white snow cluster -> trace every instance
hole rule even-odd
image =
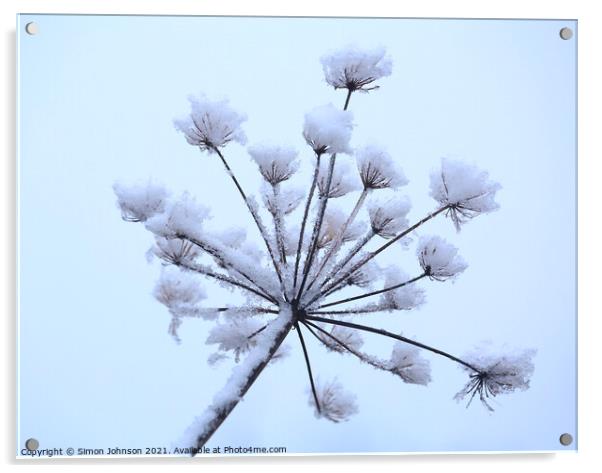
[[[466,355],[464,359],[481,371],[477,373],[463,365],[464,370],[470,373],[470,379],[461,391],[456,394],[455,398],[458,402],[468,397],[468,406],[477,395],[483,404],[492,412],[492,406],[488,403],[488,399],[503,394],[507,394],[518,390],[523,391],[529,388],[531,377],[534,371],[533,359],[537,350],[530,349],[502,355],[492,354],[487,348],[483,346]]]
[[[308,145],[313,149],[316,154],[333,153],[350,153],[349,143],[353,126],[353,117],[351,112],[340,110],[331,104],[317,107],[305,115],[303,135]]]
[[[122,183],[115,183],[112,188],[117,197],[117,204],[121,211],[123,220],[131,222],[144,222],[154,215],[163,211],[169,194],[162,186],[150,182],[145,184],[125,185]]]
[[[235,357],[235,361],[239,362],[241,354],[247,353],[257,342],[256,334],[264,325],[263,321],[247,316],[239,316],[230,318],[226,321],[215,325],[211,330],[205,344],[217,344],[219,351],[227,352],[232,351]]]
[[[442,206],[449,206],[448,214],[459,231],[462,224],[480,214],[496,210],[499,206],[494,200],[497,191],[501,188],[500,184],[490,180],[488,173],[472,165],[460,161],[442,157],[440,170],[433,172],[430,177],[430,195]]]
[[[395,289],[385,292],[381,296],[381,305],[388,310],[410,310],[418,307],[425,302],[424,290],[414,282]],[[394,266],[390,266],[385,271],[385,280],[384,287],[389,288],[409,281],[411,278],[401,270]]]
[[[330,164],[329,162],[321,161],[318,180],[317,184],[320,197],[324,198],[327,194],[329,199],[342,197],[351,192],[361,189],[361,184],[356,173],[351,171],[350,165],[346,161],[336,162],[333,171],[329,190],[328,187],[328,179]]]
[[[184,134],[188,143],[194,146],[198,146],[202,151],[214,152],[216,149],[224,146],[232,140],[244,145],[247,138],[240,125],[247,119],[244,114],[240,114],[231,108],[228,100],[213,101],[202,95],[197,97],[189,96],[191,111],[189,115],[181,119],[174,120],[175,127]]]
[[[402,169],[384,149],[375,145],[369,145],[356,150],[355,154],[360,175],[365,189],[378,189],[389,188],[396,189],[401,186],[406,185],[408,181],[404,174]]]
[[[205,292],[196,279],[172,266],[167,266],[162,268],[161,274],[154,289],[153,294],[158,301],[173,311],[179,307],[193,306],[207,297]]]
[[[408,222],[407,215],[411,208],[411,203],[409,198],[396,196],[384,202],[380,201],[373,201],[368,204],[368,213],[372,230],[375,234],[387,239],[392,238],[408,227]]]
[[[318,411],[313,395],[310,391],[309,398],[309,403],[314,409],[315,416],[318,418],[322,417],[336,423],[348,420],[350,416],[358,412],[357,406],[355,402],[356,396],[344,390],[340,383],[336,378],[328,382],[322,383],[318,380],[316,383],[316,391],[320,407],[320,411]]]
[[[298,152],[293,147],[261,144],[248,147],[248,152],[257,165],[261,174],[266,181],[272,185],[275,185],[287,180],[296,172],[299,166],[297,159]]]
[[[188,241],[177,238],[173,238],[155,237],[155,245],[151,248],[152,254],[169,263],[179,265],[177,264],[194,261],[199,256],[200,252],[199,248],[195,245]]]
[[[349,351],[339,343],[337,341],[341,342],[353,350],[360,350],[363,345],[364,341],[358,331],[337,325],[333,325],[331,330],[329,332],[332,338],[321,332],[316,332],[321,341],[326,345],[329,350],[340,353],[344,353]]]
[[[421,266],[425,273],[433,280],[441,281],[454,278],[466,269],[468,265],[458,253],[458,249],[439,236],[425,236],[420,239],[417,251],[417,255]]]
[[[370,49],[361,49],[353,45],[348,46],[323,56],[321,60],[326,81],[330,85],[337,89],[342,88],[346,88],[351,91],[360,90],[369,90],[377,87],[366,88],[366,86],[383,77],[389,76],[392,71],[392,63],[391,58],[387,56],[385,48],[381,47]]]
[[[146,228],[153,233],[158,236],[169,238],[174,238],[183,235],[190,237],[199,237],[202,231],[202,223],[209,217],[210,211],[206,206],[200,204],[186,192],[177,200],[173,200],[167,203],[163,212],[155,214],[154,216],[146,221]]]
[[[401,377],[404,382],[412,384],[427,385],[431,380],[430,362],[422,357],[418,348],[402,342],[397,342],[394,346],[388,365],[391,371]]]
[[[318,248],[323,248],[334,241],[339,235],[347,219],[347,215],[339,208],[335,207],[330,207],[326,212],[323,225],[318,242]],[[360,237],[364,230],[364,224],[361,222],[355,222],[349,225],[342,236],[342,241],[347,242],[352,241]]]

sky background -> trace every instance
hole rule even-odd
[[[266,370],[207,446],[286,446],[289,452],[379,452],[561,449],[558,438],[564,431],[576,435],[575,284],[575,40],[561,41],[558,29],[577,24],[565,21],[503,21],[34,16],[19,17],[19,93],[20,279],[18,447],[34,436],[44,448],[169,447],[226,381],[231,366],[208,367],[206,359],[215,349],[203,343],[212,324],[194,319],[183,322],[180,346],[166,333],[170,315],[150,294],[160,268],[144,259],[153,237],[141,226],[122,222],[111,187],[114,181],[159,180],[175,192],[188,190],[212,208],[214,229],[243,225],[255,239],[252,222],[219,161],[188,145],[173,127],[172,119],[188,112],[187,94],[203,92],[214,98],[228,97],[234,107],[250,116],[244,127],[251,143],[268,140],[297,146],[304,167],[295,183],[306,185],[313,158],[300,133],[305,112],[329,101],[341,107],[345,96],[324,84],[319,56],[347,43],[386,46],[393,60],[393,76],[380,81],[381,90],[351,97],[355,128],[351,144],[380,143],[399,161],[411,183],[400,191],[412,198],[411,222],[436,208],[428,193],[429,175],[443,155],[461,158],[485,168],[504,188],[498,193],[499,211],[479,217],[456,233],[450,221],[440,217],[426,225],[420,234],[440,234],[458,246],[470,268],[454,283],[423,282],[428,302],[418,310],[372,317],[371,323],[460,355],[487,339],[500,346],[538,349],[531,390],[497,398],[493,415],[476,403],[468,409],[451,399],[467,380],[464,372],[447,360],[430,356],[434,381],[427,387],[409,385],[347,357],[326,352],[307,336],[314,369],[321,380],[337,376],[345,388],[357,394],[359,413],[341,425],[316,419],[307,403],[307,377],[295,333],[290,339],[293,355]],[[261,180],[242,146],[232,144],[225,153],[246,190],[255,193]],[[380,264],[400,263],[409,275],[419,270],[412,248],[383,253]],[[393,343],[366,334],[366,349],[387,358]],[[209,306],[243,299],[209,284]],[[33,18],[41,27],[38,36],[26,36],[22,27]],[[337,201],[339,207],[350,208],[356,195]]]

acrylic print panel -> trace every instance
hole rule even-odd
[[[21,15],[18,19],[19,57],[19,251],[18,456],[167,455],[254,453],[266,454],[485,451],[550,451],[576,448],[575,103],[576,21],[91,16]],[[558,441],[565,432],[574,438],[567,446]],[[37,35],[24,31],[30,22],[37,24]],[[562,27],[574,32],[568,40],[560,36]]]

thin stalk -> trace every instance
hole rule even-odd
[[[258,288],[263,293],[271,298],[270,300],[277,304],[279,304],[274,296],[273,296],[250,276],[246,273],[224,259],[222,254],[218,250],[207,243],[185,235],[177,235],[178,238],[187,240],[197,246],[210,255],[227,268],[234,270]]]
[[[329,259],[337,254],[343,242],[345,233],[349,227],[354,221],[366,198],[371,189],[364,188],[357,201],[351,213],[345,222],[338,234],[337,237],[322,260],[318,270],[314,278],[307,287],[308,292],[317,280],[324,269]]]
[[[321,339],[312,329],[312,327],[319,331],[330,338],[347,351],[362,361],[378,369],[385,371],[391,372],[392,370],[388,368],[385,364],[376,360],[372,356],[367,356],[361,352],[350,347],[339,339],[319,326],[308,321],[304,321],[303,323],[306,327],[316,338],[324,343]]]
[[[219,156],[228,174],[231,178],[243,199],[251,215],[254,220],[264,242],[269,254],[276,272],[283,294],[285,293],[281,270],[281,269],[276,259],[272,246],[269,241],[267,234],[267,232],[256,211],[250,203],[248,198],[220,150],[216,147],[212,148]]]
[[[468,368],[480,374],[483,374],[479,369],[467,362],[448,353],[438,349],[407,338],[384,330],[354,323],[307,315],[305,318],[312,321],[326,323],[355,329],[373,333],[395,339],[403,342],[426,350],[447,358]]]
[[[390,309],[381,305],[370,305],[368,306],[343,310],[331,310],[321,311],[323,310],[308,311],[307,314],[314,315],[354,315],[372,313],[387,311],[392,309]]]
[[[330,160],[327,178],[326,188],[324,194],[320,199],[320,203],[310,243],[310,248],[307,255],[303,271],[303,277],[297,296],[298,301],[301,298],[315,255],[319,237],[323,221],[329,198],[328,195],[330,191],[336,158],[336,153],[331,155]]]
[[[321,409],[312,373],[312,371],[308,353],[303,336],[298,322],[295,322],[295,327],[303,350],[307,371],[312,391],[313,396],[316,406],[318,413],[321,413]]]
[[[293,294],[296,292],[299,267],[306,225],[308,219],[309,211],[317,183],[320,165],[321,153],[316,153],[316,163],[312,182],[305,207],[301,227],[297,248],[294,272]]]
[[[261,373],[269,363],[275,353],[281,345],[293,325],[292,319],[276,334],[266,356],[257,361],[246,381],[239,391],[239,395],[236,399],[217,409],[210,407],[205,414],[211,416],[206,428],[197,438],[193,456],[202,448],[226,419],[242,399]]]
[[[342,276],[337,279],[326,287],[326,289],[316,296],[308,305],[324,295],[328,290],[334,287],[339,283],[344,280],[369,261],[408,234],[412,232],[425,223],[441,213],[448,209],[448,206],[446,205],[429,214],[425,217],[387,242],[376,250],[370,253],[364,257]]]
[[[272,186],[274,198],[276,204],[275,212],[273,215],[274,224],[274,228],[279,254],[281,264],[285,265],[287,264],[284,240],[283,220],[282,211],[278,204],[278,200],[280,188],[280,184],[276,184]]]
[[[371,228],[362,239],[357,242],[348,252],[345,257],[341,259],[321,283],[321,287],[323,287],[346,266],[349,262],[375,235],[375,234]]]
[[[324,304],[318,307],[320,309],[353,301],[380,294],[400,288],[413,283],[427,276],[427,273],[422,273],[422,274],[409,280],[402,283],[391,286],[378,290],[370,292],[356,296],[343,299],[335,301],[330,303]]]
[[[348,89],[348,91],[345,102],[343,110],[345,110],[345,112],[348,108],[351,96],[353,91],[352,89]]]

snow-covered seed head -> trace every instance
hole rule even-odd
[[[265,185],[265,187],[262,191],[262,196],[265,207],[274,217],[280,213],[283,215],[287,215],[293,212],[303,200],[304,194],[303,190],[299,188],[292,188],[280,189],[276,195],[270,186]]]
[[[166,204],[168,193],[163,187],[149,182],[146,184],[140,184],[128,186],[121,183],[115,183],[112,188],[117,197],[117,204],[121,211],[123,220],[131,222],[144,222],[151,217],[158,213],[163,212]]]
[[[217,344],[220,351],[233,353],[237,363],[242,355],[246,353],[257,344],[256,336],[260,331],[264,323],[260,320],[246,316],[234,317],[223,323],[219,323],[211,329],[205,344]]]
[[[430,362],[422,357],[418,348],[398,341],[394,346],[389,363],[389,369],[400,377],[406,383],[422,385],[427,385],[431,380]]]
[[[177,311],[178,307],[193,307],[206,297],[206,293],[196,280],[186,273],[182,272],[171,266],[167,266],[162,269],[160,277],[154,289],[153,294],[157,300],[171,310]]]
[[[410,310],[418,307],[424,303],[425,297],[423,289],[415,283],[411,283],[389,291],[385,292],[381,295],[381,306],[387,310]],[[385,270],[385,280],[384,287],[386,288],[395,286],[409,281],[411,278],[397,267],[391,266]]]
[[[299,166],[297,159],[298,152],[293,148],[284,146],[266,145],[255,145],[248,148],[248,152],[257,165],[261,174],[266,181],[272,185],[276,185],[289,179],[297,170]]]
[[[381,271],[377,264],[373,261],[370,261],[357,269],[352,273],[348,275],[344,282],[345,285],[358,287],[363,288],[369,287],[374,281],[378,280],[380,275]]]
[[[223,147],[232,140],[244,145],[246,141],[246,137],[240,125],[247,119],[246,115],[238,113],[230,107],[228,100],[212,101],[202,95],[197,97],[190,96],[191,111],[189,115],[181,119],[174,120],[175,127],[184,134],[188,143],[194,146],[198,146],[202,151],[214,152],[217,148]]]
[[[183,263],[192,261],[198,256],[200,252],[197,246],[188,241],[176,238],[171,239],[160,237],[156,237],[156,242],[152,249],[152,253],[159,258],[169,263],[177,265]]]
[[[497,356],[480,349],[466,356],[464,359],[480,371],[475,372],[467,367],[462,368],[471,374],[468,383],[454,397],[458,401],[468,398],[467,408],[477,395],[487,410],[494,411],[488,400],[501,394],[507,394],[518,390],[523,391],[529,389],[530,379],[534,371],[533,357],[537,352],[532,349],[524,350],[520,352]]]
[[[499,183],[490,180],[488,173],[472,165],[444,157],[441,161],[441,168],[430,175],[430,195],[442,206],[448,206],[447,216],[451,218],[458,232],[462,224],[482,213],[486,213],[496,210],[499,206],[495,201],[495,194],[501,187]]]
[[[359,149],[355,153],[358,169],[365,189],[376,189],[391,188],[395,189],[409,183],[402,170],[385,150],[380,147],[374,145],[370,145]]]
[[[347,352],[347,349],[341,345],[341,343],[354,350],[360,350],[363,345],[364,341],[357,331],[342,326],[334,325],[329,332],[331,336],[326,335],[322,332],[317,332],[317,335],[330,351],[341,353]]]
[[[337,162],[334,168],[331,179],[330,188],[328,188],[328,176],[330,163],[322,161],[320,165],[318,181],[317,182],[319,197],[324,198],[327,194],[329,199],[341,197],[349,193],[360,189],[361,185],[355,172],[352,172],[348,163],[344,161],[342,162]]]
[[[347,216],[340,208],[332,207],[327,210],[324,220],[324,224],[321,230],[318,242],[318,248],[323,248],[332,242],[339,238],[341,232],[347,219]],[[354,222],[348,226],[340,240],[344,243],[355,240],[361,236],[364,231],[364,224],[361,222]]]
[[[158,236],[169,238],[174,238],[182,236],[193,237],[198,237],[202,230],[202,223],[209,217],[209,209],[199,203],[187,193],[183,193],[179,200],[169,202],[164,211],[148,219],[146,223],[146,228]]]
[[[303,135],[307,143],[313,150],[316,154],[320,155],[326,153],[350,153],[349,143],[353,126],[352,122],[353,118],[351,112],[341,110],[330,104],[322,106],[316,107],[305,115]]]
[[[312,392],[309,393],[309,404],[315,409],[314,413],[317,418],[322,417],[336,423],[348,420],[350,416],[358,412],[357,406],[355,402],[356,396],[344,390],[336,378],[328,382],[323,383],[317,381],[316,389],[320,410],[318,410]]]
[[[346,88],[351,91],[362,90],[371,90],[379,87],[377,86],[367,87],[375,81],[383,77],[391,75],[392,69],[392,61],[386,54],[385,48],[381,47],[373,49],[360,49],[351,45],[334,52],[323,56],[321,60],[325,76],[326,82],[336,89],[342,88]]]
[[[409,198],[396,196],[383,203],[378,201],[369,203],[368,210],[372,231],[383,238],[392,238],[405,229],[408,225],[407,215],[412,206]]]
[[[417,254],[420,264],[426,275],[433,280],[442,281],[455,277],[467,268],[467,264],[459,254],[457,248],[438,236],[421,237],[417,250]]]

